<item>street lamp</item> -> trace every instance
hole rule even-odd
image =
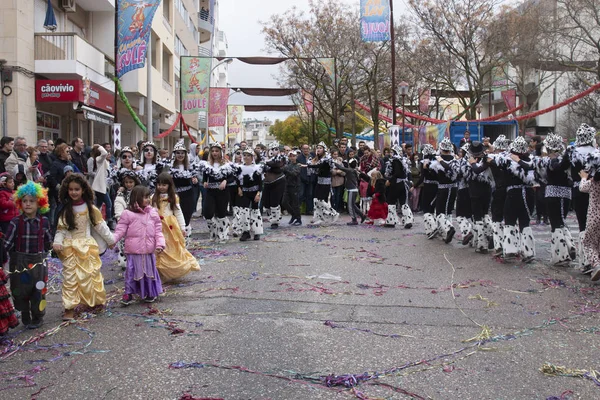
[[[208,96],[210,100],[210,90],[212,75],[213,71],[221,65],[224,64],[230,64],[233,62],[233,58],[225,58],[219,62],[213,67],[211,69],[209,73],[209,79]],[[209,111],[207,107],[205,126],[207,142],[208,144],[209,132]]]
[[[480,122],[482,109],[482,104],[480,103],[479,102],[476,106],[476,111],[478,115],[478,141],[481,141]]]
[[[406,119],[405,112],[405,97],[408,93],[409,89],[409,85],[407,82],[403,81],[399,84],[400,95],[402,96],[402,109],[403,113],[402,126],[402,140],[404,144],[405,142],[405,117]],[[393,111],[394,115],[396,113],[395,108]]]

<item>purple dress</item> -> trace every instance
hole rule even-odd
[[[125,294],[136,294],[143,298],[156,297],[163,292],[162,284],[156,266],[156,262],[155,254],[127,254],[127,266],[125,274]]]

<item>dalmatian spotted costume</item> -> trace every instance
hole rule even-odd
[[[575,147],[570,147],[567,151],[569,155],[571,163],[571,177],[573,181],[572,198],[572,205],[577,218],[580,232],[579,234],[577,260],[578,268],[585,273],[591,270],[591,265],[586,258],[586,254],[583,244],[587,229],[587,220],[590,195],[586,192],[580,190],[580,180],[579,171],[586,169],[588,165],[600,154],[594,145],[594,140],[596,133],[596,129],[584,123],[578,129],[576,133]]]
[[[456,218],[463,245],[473,245],[473,231],[472,216],[471,201],[469,193],[469,180],[468,182],[469,171],[468,156],[470,143],[468,142],[462,146],[460,150],[462,157],[457,160],[459,170],[458,181],[458,185],[456,205]]]
[[[568,265],[576,256],[576,249],[569,229],[565,224],[565,219],[570,206],[573,182],[570,176],[570,167],[569,152],[563,155],[564,147],[560,136],[550,133],[543,142],[550,155],[546,157],[539,157],[535,160],[538,173],[546,183],[545,192],[546,209],[550,220],[552,233],[551,246],[551,263],[558,265]]]
[[[252,234],[254,240],[259,240],[263,232],[263,220],[255,197],[260,196],[262,185],[263,166],[253,163],[249,165],[243,164],[238,167],[237,181],[239,190],[238,195],[240,198],[239,204],[240,222],[241,233],[240,241],[246,241],[250,239]],[[251,148],[243,151],[244,156],[248,155],[255,156]]]
[[[264,184],[262,196],[263,207],[270,212],[269,220],[272,229],[277,229],[282,218],[281,204],[283,200],[286,184],[285,176],[282,168],[287,164],[287,156],[280,153],[280,144],[277,142],[272,142],[269,146],[269,158],[266,160],[264,168],[265,173],[264,180]]]
[[[435,208],[434,204],[436,199],[438,184],[436,172],[428,167],[434,159],[436,153],[434,147],[430,144],[424,144],[422,150],[423,159],[420,162],[422,167],[420,177],[415,186],[417,187],[423,184],[420,194],[420,200],[422,209],[424,213],[424,221],[425,233],[428,238],[435,236],[437,229],[436,221],[434,216]]]
[[[583,193],[588,193],[590,202],[588,207],[586,231],[582,244],[585,254],[586,259],[590,266],[591,277],[592,281],[596,281],[600,280],[600,171],[600,156],[597,155],[587,164],[590,174],[586,179],[581,179],[579,189]]]
[[[317,225],[326,222],[336,222],[340,214],[330,205],[329,199],[331,188],[331,170],[335,168],[334,161],[327,152],[327,148],[324,142],[320,142],[317,146],[322,148],[323,154],[320,158],[317,156],[309,160],[307,167],[317,170],[317,184],[314,193],[314,214],[312,224]]]
[[[217,240],[221,243],[225,243],[228,239],[229,223],[227,216],[227,209],[229,198],[229,194],[226,188],[227,180],[232,176],[237,177],[239,168],[222,158],[220,162],[216,160],[212,160],[210,155],[209,160],[201,162],[198,167],[203,175],[203,180],[206,193],[205,208],[203,212],[209,231],[211,241]],[[216,142],[210,144],[210,150],[217,148],[222,152],[222,146]]]
[[[495,154],[488,155],[490,162],[490,167],[493,177],[495,186],[492,194],[491,209],[492,231],[494,250],[495,256],[500,256],[503,254],[502,247],[504,239],[504,210],[506,199],[506,173],[504,169],[500,167],[494,162],[497,157],[501,159],[508,157],[507,153],[509,146],[509,142],[504,135],[499,135],[493,143]]]
[[[453,147],[451,141],[445,137],[439,145],[440,151],[445,152],[438,156],[430,163],[429,168],[437,174],[438,186],[436,201],[436,222],[437,226],[436,233],[441,235],[445,243],[450,243],[455,233],[455,229],[452,223],[452,214],[457,192],[457,181],[459,169],[453,153]],[[434,233],[430,238],[436,237]]]
[[[408,202],[409,189],[411,185],[410,176],[410,168],[407,158],[403,155],[401,147],[397,145],[392,148],[393,155],[386,164],[384,176],[389,184],[386,196],[388,204],[388,214],[385,223],[385,227],[394,227],[398,224],[402,224],[405,229],[410,229],[414,222],[414,218]],[[402,216],[401,220],[398,218],[397,207],[396,203],[400,203]]]
[[[495,157],[494,163],[506,171],[507,194],[504,209],[504,222],[503,258],[508,259],[520,256],[523,262],[531,262],[536,254],[533,232],[530,226],[530,211],[534,203],[534,195],[532,187],[535,180],[534,172],[535,166],[528,153],[528,144],[522,136],[516,138],[510,146],[510,155],[506,154],[501,157]]]

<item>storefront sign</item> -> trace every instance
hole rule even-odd
[[[93,111],[84,110],[84,117],[89,120],[97,122],[108,125],[112,125],[113,124],[113,120],[112,119],[97,113],[91,112]]]
[[[114,114],[114,96],[111,92],[92,82],[87,79],[82,80],[36,80],[36,102],[80,102],[87,106],[93,107],[99,110]]]
[[[77,102],[82,97],[81,88],[81,80],[36,80],[36,102]]]

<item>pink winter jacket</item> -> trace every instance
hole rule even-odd
[[[151,254],[158,248],[165,249],[165,239],[163,235],[160,217],[156,209],[149,206],[144,209],[142,213],[138,213],[126,210],[122,213],[114,233],[115,243],[125,237],[125,245],[124,252],[127,254]]]

